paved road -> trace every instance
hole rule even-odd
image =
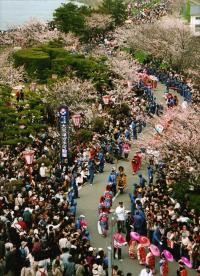
[[[102,195],[105,190],[105,186],[107,185],[107,177],[109,174],[113,165],[108,164],[105,166],[105,170],[103,174],[99,174],[95,176],[94,186],[87,185],[82,188],[79,193],[80,195],[80,199],[78,199],[78,214],[84,214],[88,220],[88,224],[91,236],[91,240],[93,247],[97,248],[103,248],[106,252],[108,247],[111,243],[111,234],[114,230],[110,225],[109,230],[109,234],[107,238],[105,238],[99,235],[97,229],[97,225],[98,215],[97,208],[100,196]],[[131,192],[133,183],[137,182],[137,176],[133,176],[132,174],[130,162],[124,161],[120,161],[114,165],[117,169],[119,165],[124,166],[127,177],[127,182],[128,184],[125,192],[122,196],[121,193],[116,199],[113,205],[113,209],[117,207],[119,201],[123,201],[126,209],[129,209],[130,202],[129,197],[127,193]],[[123,262],[118,262],[117,260],[112,264],[117,264],[126,276],[126,273],[131,272],[133,276],[138,276],[141,269],[141,267],[136,260],[134,261],[129,258],[128,254],[127,247],[123,247]],[[155,92],[155,96],[157,97],[158,101],[164,103],[163,94],[164,87],[160,84]],[[177,264],[173,262],[170,266],[170,271],[169,276],[175,276],[176,272]],[[146,166],[147,165],[143,164],[141,171],[144,176],[146,176]],[[133,156],[136,146],[132,145],[132,150],[130,154],[130,158]],[[196,275],[196,273],[190,270],[189,276]],[[147,127],[144,131],[152,131],[151,127]],[[110,223],[111,221],[111,214],[110,216]],[[157,266],[157,272],[159,269]]]

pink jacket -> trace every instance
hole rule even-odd
[[[113,237],[113,242],[114,248],[121,248],[126,242],[125,238],[124,238],[123,234],[119,233],[116,232]]]

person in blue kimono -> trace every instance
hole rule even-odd
[[[147,168],[148,180],[149,185],[153,184],[153,174],[154,172],[152,166],[149,165]]]
[[[113,193],[114,197],[116,195],[117,185],[117,173],[115,168],[112,168],[112,170],[109,176],[108,177],[108,181],[111,185],[111,189]]]
[[[152,244],[156,245],[161,251],[162,246],[161,237],[162,236],[161,233],[160,228],[158,225],[157,228],[154,230],[152,238]]]
[[[134,122],[133,120],[132,125],[133,139],[137,139],[137,124],[135,120]]]
[[[92,185],[93,185],[95,171],[95,167],[94,160],[90,159],[88,162],[88,166],[89,178],[89,184]]]
[[[98,155],[99,163],[100,161],[99,166],[99,173],[103,173],[105,161],[104,155],[103,151],[100,151]]]
[[[141,187],[142,188],[146,187],[145,186],[146,181],[147,183],[146,179],[141,175],[143,174],[140,174],[138,175],[139,179],[139,184]]]
[[[131,138],[131,134],[129,129],[128,127],[125,131],[125,136],[127,140],[130,140]]]

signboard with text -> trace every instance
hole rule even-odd
[[[68,138],[69,140],[68,133],[69,115],[69,111],[67,106],[61,106],[59,109],[59,119],[60,127],[61,145],[61,157],[63,158],[67,158],[68,156]]]

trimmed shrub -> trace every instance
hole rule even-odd
[[[47,79],[50,75],[55,73],[62,76],[62,75],[66,74],[67,70],[71,69],[75,72],[77,76],[83,79],[92,79],[94,83],[100,83],[104,84],[108,83],[108,69],[105,63],[105,58],[97,59],[90,57],[86,57],[81,54],[74,54],[69,52],[62,48],[57,48],[49,47],[49,45],[44,45],[37,48],[24,49],[19,51],[14,54],[15,64],[17,66],[25,65],[25,69],[27,70],[28,74],[32,75],[36,72],[37,77],[40,79]]]
[[[42,52],[41,48],[32,48],[30,49],[26,49],[20,50],[14,53],[14,57],[15,63],[16,66],[20,66],[24,65],[26,69],[28,74],[31,75],[35,73],[41,76],[41,72],[49,68],[50,70],[50,64],[51,64],[49,55],[43,51]]]

